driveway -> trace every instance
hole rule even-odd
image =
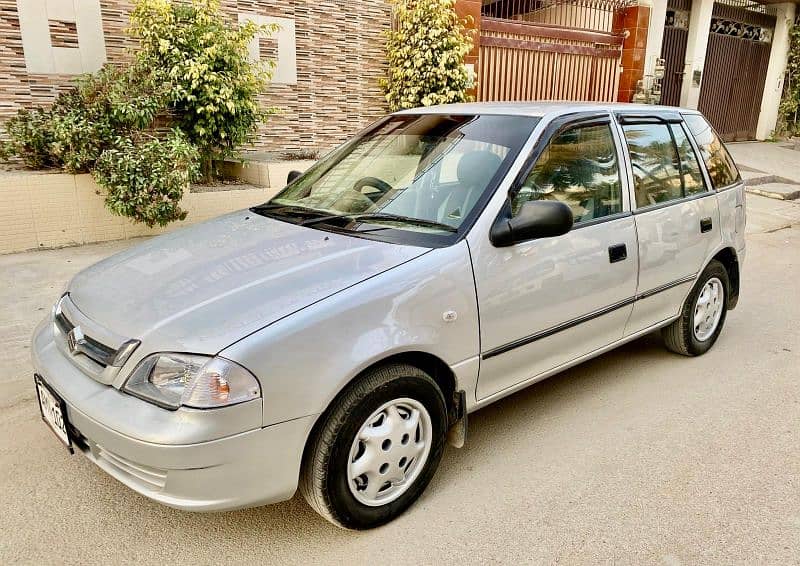
[[[5,354],[0,362],[0,430],[0,526],[0,563],[164,563],[391,564],[562,562],[575,563],[615,562],[633,564],[797,563],[800,558],[800,222],[800,204],[750,196],[749,246],[739,307],[730,313],[718,344],[704,357],[689,359],[668,353],[654,334],[531,387],[470,416],[469,436],[465,449],[447,449],[438,473],[420,501],[400,519],[372,532],[354,533],[337,529],[314,514],[299,496],[274,506],[229,513],[190,514],[159,506],[125,488],[79,455],[70,457],[40,420],[33,393],[26,341],[36,321],[45,315],[70,275],[86,265],[135,243],[131,241],[0,257],[0,338]]]

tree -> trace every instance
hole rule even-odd
[[[252,141],[259,123],[276,109],[259,107],[256,96],[264,90],[272,73],[273,63],[263,64],[249,60],[248,45],[258,33],[277,31],[278,26],[260,26],[250,21],[239,25],[229,21],[220,11],[219,0],[138,0],[132,13],[130,34],[141,42],[135,53],[136,66],[144,72],[153,73],[156,81],[170,85],[168,96],[174,123],[200,151],[206,176],[210,177],[212,160],[230,156],[237,147]]]
[[[455,0],[390,0],[394,7],[395,29],[388,31],[386,49],[388,64],[387,75],[379,81],[391,110],[468,101],[467,91],[473,79],[464,64],[464,58],[472,49],[472,31],[466,28],[468,20],[459,18],[455,10]]]

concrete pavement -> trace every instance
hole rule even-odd
[[[727,144],[729,149],[739,167],[749,193],[776,199],[787,200],[795,200],[800,198],[800,150],[793,149],[784,143],[750,142],[742,142]]]
[[[800,151],[789,148],[782,144],[767,142],[738,142],[727,144],[729,150],[737,164],[741,167],[783,177],[796,183],[800,183]]]
[[[136,242],[130,241],[0,257],[0,339],[6,355],[0,358],[0,494],[0,563],[139,563],[402,564],[532,562],[653,564],[796,563],[800,560],[800,297],[800,203],[748,197],[748,252],[739,307],[730,313],[718,344],[705,356],[690,359],[667,353],[657,336],[649,336],[522,391],[471,416],[467,447],[447,450],[438,473],[422,499],[398,521],[368,533],[341,532],[314,514],[299,496],[286,503],[238,512],[199,515],[170,510],[131,492],[81,456],[69,456],[40,420],[33,394],[27,344],[32,327],[44,316],[72,272]]]

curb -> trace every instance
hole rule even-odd
[[[781,192],[770,190],[768,184],[763,186],[746,186],[745,189],[747,193],[780,200],[794,200],[800,198],[800,186],[797,187],[797,190],[790,192]]]
[[[800,184],[798,181],[775,175],[764,175],[764,176],[748,178],[743,180],[744,185],[748,187],[769,184],[781,184],[798,185],[800,188]]]
[[[800,198],[800,185],[797,181],[776,175],[764,175],[764,176],[748,178],[743,180],[746,192],[752,194],[780,200],[794,200]],[[775,190],[775,187],[770,187],[770,185],[781,185],[780,190]],[[797,190],[790,190],[795,187]]]

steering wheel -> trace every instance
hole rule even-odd
[[[360,195],[369,199],[373,204],[387,193],[394,188],[388,183],[378,178],[370,176],[367,176],[360,179],[353,185],[352,190]],[[378,189],[378,193],[374,194],[374,196],[364,195],[361,190],[366,186],[372,187]]]
[[[392,186],[378,178],[368,176],[360,179],[347,191],[336,199],[331,208],[347,213],[359,213],[364,212],[372,208],[379,199],[389,191],[393,189]],[[360,190],[366,186],[370,186],[379,189],[374,198],[363,194]]]

